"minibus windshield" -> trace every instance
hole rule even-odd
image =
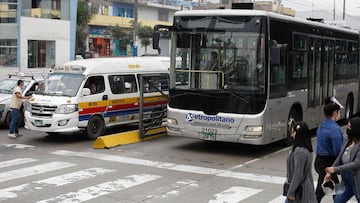
[[[38,93],[46,95],[69,96],[72,97],[76,95],[84,78],[85,77],[81,74],[65,73],[54,73],[49,75],[45,82],[45,85],[43,90]]]

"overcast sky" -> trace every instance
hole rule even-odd
[[[281,2],[284,6],[292,8],[299,11],[312,10],[327,10],[333,13],[334,7],[334,1],[335,1],[335,11],[337,15],[342,15],[343,11],[343,6],[344,0],[286,0],[281,0]],[[359,16],[360,14],[360,0],[345,0],[345,11],[347,15],[355,15]]]

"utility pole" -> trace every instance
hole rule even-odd
[[[134,0],[134,23],[133,40],[133,56],[137,56],[138,54],[138,0]]]
[[[281,0],[278,0],[277,11],[277,13],[280,13],[280,9],[282,8],[280,8],[281,2]]]
[[[344,0],[343,3],[343,21],[345,21],[345,14],[346,16],[345,11],[346,0]]]
[[[333,21],[337,20],[336,19],[336,15],[335,10],[336,5],[335,0],[334,1],[333,14]]]

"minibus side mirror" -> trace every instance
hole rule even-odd
[[[82,90],[82,94],[80,95],[84,96],[87,96],[91,94],[91,92],[89,88],[83,88]]]

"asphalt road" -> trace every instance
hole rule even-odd
[[[252,146],[239,144],[210,142],[178,137],[165,137],[154,140],[116,147],[109,149],[92,149],[93,141],[89,141],[77,134],[68,134],[49,137],[45,134],[24,129],[19,130],[25,135],[17,139],[7,138],[7,129],[0,129],[0,202],[103,202],[110,203],[121,202],[132,203],[136,202],[187,203],[217,203],[224,202],[231,203],[235,202],[250,203],[267,202],[272,203],[285,202],[281,195],[286,173],[286,158],[290,150],[277,143],[265,146]],[[324,202],[331,202],[330,197],[326,197]],[[314,171],[314,181],[318,176]],[[116,132],[113,128],[109,133]]]

